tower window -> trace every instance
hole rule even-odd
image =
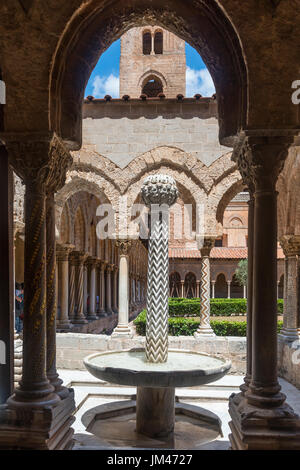
[[[162,83],[160,79],[154,76],[150,76],[146,81],[142,89],[142,94],[144,94],[148,96],[149,97],[156,97],[161,93],[163,93],[163,87]]]
[[[154,42],[154,50],[155,54],[163,54],[163,33],[161,32],[157,32],[155,33]]]
[[[143,54],[146,55],[150,55],[151,53],[152,44],[152,40],[151,33],[149,32],[145,32],[143,35]]]

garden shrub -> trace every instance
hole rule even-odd
[[[247,321],[211,320],[211,327],[217,336],[234,336],[245,337],[246,333]],[[196,331],[199,325],[199,317],[197,318],[174,317],[169,319],[169,335],[174,336],[192,336]],[[146,310],[143,310],[140,314],[134,321],[137,333],[140,335],[145,336],[146,330]],[[283,323],[282,321],[278,321],[278,333],[282,329]]]

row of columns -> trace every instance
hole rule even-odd
[[[118,267],[114,265],[98,259],[80,251],[74,251],[73,245],[59,245],[57,252],[57,259],[59,274],[59,280],[58,289],[60,304],[60,313],[58,325],[61,329],[66,329],[70,328],[71,324],[83,324],[90,320],[94,320],[102,316],[110,315],[118,312]],[[96,300],[98,295],[99,301],[98,308]],[[98,278],[98,287],[97,284],[97,276]]]

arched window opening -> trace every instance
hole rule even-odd
[[[154,53],[157,54],[163,54],[163,33],[161,32],[157,32],[155,33],[154,42]]]
[[[176,298],[181,296],[180,291],[181,283],[181,279],[179,273],[175,272],[169,276],[169,281],[170,297]]]
[[[227,283],[225,277],[226,276],[222,273],[220,273],[217,277],[215,287],[215,297],[218,298],[227,298]]]
[[[233,275],[231,285],[231,298],[243,298],[243,285],[242,287],[235,275]]]
[[[188,298],[195,298],[196,296],[196,278],[195,274],[190,272],[191,273],[186,274],[185,279],[185,297]]]
[[[152,44],[152,40],[151,33],[149,32],[145,32],[143,35],[143,54],[145,55],[149,55],[151,54]]]
[[[152,76],[147,79],[147,80],[145,84],[142,89],[142,94],[144,94],[148,96],[149,97],[156,97],[161,93],[163,93],[163,86],[161,80],[156,77]]]

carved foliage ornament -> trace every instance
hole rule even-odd
[[[245,138],[238,154],[237,161],[238,167],[244,183],[249,187],[250,191],[254,189],[259,190],[270,190],[274,191],[278,176],[282,169],[287,156],[289,147],[294,140],[290,136],[274,137],[265,136],[257,137],[250,136]]]
[[[120,250],[120,255],[126,256],[130,253],[129,252],[132,245],[132,242],[129,240],[116,240],[115,246]]]
[[[9,156],[10,162],[15,171],[22,179],[26,185],[39,186],[41,191],[45,191],[50,194],[55,192],[62,188],[65,182],[66,174],[67,169],[72,165],[72,158],[69,152],[56,134],[51,135],[35,136],[31,138],[28,136],[9,136],[5,138]]]

